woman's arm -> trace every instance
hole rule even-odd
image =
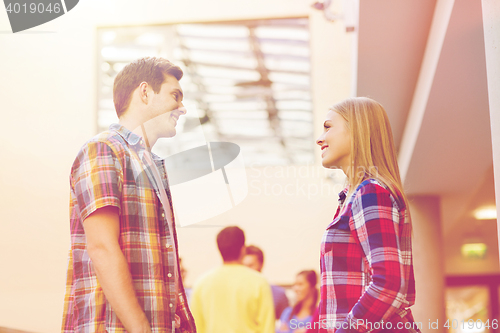
[[[291,318],[292,319],[290,315],[292,311],[292,307],[288,307],[283,310],[283,311],[279,321],[279,327],[276,333],[291,333],[291,330],[289,326],[290,322]]]

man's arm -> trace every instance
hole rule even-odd
[[[150,324],[136,297],[128,264],[119,245],[119,215],[117,207],[107,206],[97,210],[86,218],[83,223],[87,241],[87,250],[93,264],[98,279],[106,297],[114,311],[127,331],[131,333],[147,333],[151,332]]]

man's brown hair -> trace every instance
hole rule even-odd
[[[141,82],[147,82],[152,88],[155,93],[159,93],[166,75],[174,76],[178,81],[183,77],[183,70],[166,59],[158,57],[145,57],[132,62],[123,68],[117,75],[114,81],[113,92],[113,98],[116,112],[119,118],[123,115],[128,108],[130,104],[133,91],[138,87]]]
[[[246,255],[255,255],[260,264],[263,265],[264,261],[264,255],[262,250],[256,246],[252,245],[246,247],[245,252]]]
[[[233,261],[238,259],[244,246],[245,242],[245,238],[243,230],[236,226],[230,226],[223,229],[218,233],[217,238],[217,244],[222,257],[224,262],[229,261]]]

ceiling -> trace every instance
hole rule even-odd
[[[468,192],[472,194],[492,165],[492,153],[481,6],[481,1],[456,0],[454,4],[444,38],[432,81],[430,85],[422,120],[405,178],[405,187],[411,195],[442,195]],[[433,0],[382,0],[378,1],[360,0],[360,11],[357,95],[374,98],[385,106],[392,124],[397,148],[401,146],[404,130],[416,124],[406,124],[419,76],[423,70],[422,66],[437,1]],[[444,20],[441,16],[435,20]]]
[[[360,0],[357,95],[370,97],[384,104],[392,125],[396,144],[399,151],[400,169],[403,164],[402,175],[407,193],[411,195],[431,195],[441,198],[442,232],[447,259],[452,251],[458,252],[465,236],[473,231],[485,235],[496,235],[495,229],[496,225],[493,221],[476,221],[472,216],[473,211],[479,207],[494,204],[495,200],[493,170],[492,147],[481,1],[456,0],[446,13],[443,4],[452,2],[437,0],[380,0],[376,1]],[[498,239],[494,236],[484,240],[492,248],[498,248]],[[411,112],[416,112],[421,118],[415,118]],[[404,141],[411,137],[413,145]],[[440,32],[441,25],[441,38],[435,38]]]

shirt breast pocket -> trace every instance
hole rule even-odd
[[[322,250],[323,254],[336,255],[338,251],[342,251],[343,244],[346,244],[352,242],[351,238],[351,231],[349,225],[349,216],[340,216],[333,221],[327,229],[324,235],[323,244]]]
[[[327,238],[323,245],[324,252],[322,258],[322,270],[332,272],[335,274],[344,274],[353,270],[349,269],[354,265],[359,266],[360,262],[353,257],[352,254],[357,245],[350,228],[349,221],[350,220],[349,216],[340,216],[337,221],[330,226],[326,232]]]

